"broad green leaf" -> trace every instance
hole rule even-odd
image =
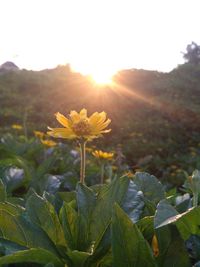
[[[70,259],[73,263],[73,265],[71,266],[76,267],[85,267],[85,262],[90,255],[89,253],[79,251],[75,250],[76,251],[68,251],[68,253],[67,254]]]
[[[25,205],[25,200],[19,197],[8,197],[7,200],[7,202],[13,205],[18,206],[24,207]]]
[[[190,194],[183,194],[185,195],[176,197],[176,210],[180,213],[186,212],[188,209],[192,207],[192,201],[189,195]]]
[[[5,204],[4,207],[1,204],[0,211],[0,236],[5,239],[15,242],[23,246],[23,245],[26,246],[27,244],[26,237],[24,231],[19,222],[18,217],[18,211]]]
[[[159,247],[159,259],[158,257],[159,266],[164,267],[172,266],[183,267],[191,266],[188,255],[186,251],[184,242],[180,235],[175,226],[169,224],[173,223],[173,218],[179,217],[180,215],[165,199],[159,202],[155,216],[154,221],[154,225],[156,229],[156,233],[158,241]],[[177,251],[177,247],[179,248]]]
[[[0,178],[0,202],[5,202],[7,197],[6,193],[6,189],[4,184]]]
[[[154,225],[156,229],[159,225],[160,225],[165,221],[168,219],[170,220],[170,218],[179,214],[175,209],[174,207],[169,204],[166,200],[161,200],[163,201],[160,201],[157,207],[156,213],[154,219]]]
[[[31,221],[43,229],[45,232],[54,243],[57,246],[64,247],[66,246],[66,242],[64,237],[64,233],[58,217],[54,208],[47,200],[39,196],[35,193],[28,198],[26,205],[26,208]]]
[[[189,256],[186,250],[184,241],[183,240],[180,236],[180,235],[175,226],[171,225],[173,226],[166,226],[162,228],[156,229],[156,235],[158,240],[159,250],[159,255],[157,260],[158,264],[159,267],[167,267],[171,266],[182,267],[191,267],[191,263],[189,257]]]
[[[134,182],[137,186],[139,188],[137,189],[142,191],[145,197],[146,198],[152,202],[156,204],[161,200],[165,198],[165,193],[164,189],[162,185],[156,177],[145,172],[136,172],[135,176],[133,179]]]
[[[75,250],[77,247],[77,240],[78,228],[77,230],[78,224],[78,215],[76,211],[66,203],[63,203],[63,205],[60,211],[60,217],[62,222],[65,238],[66,241],[68,246],[71,250]]]
[[[154,216],[155,214],[156,208],[156,204],[153,202],[149,200],[145,197],[143,197],[143,201],[145,205],[144,211],[142,215],[143,217],[148,216]]]
[[[107,254],[100,262],[98,266],[99,267],[109,267],[113,266],[113,258],[111,252]],[[96,265],[92,265],[91,267],[98,267]]]
[[[4,239],[18,244],[25,247],[31,248],[35,248],[39,247],[47,249],[55,253],[56,254],[57,253],[54,246],[52,242],[46,234],[41,229],[34,225],[30,222],[24,217],[22,216],[21,211],[17,206],[15,209],[15,207],[9,204],[0,203],[0,237]]]
[[[130,180],[128,188],[122,204],[122,209],[126,212],[133,222],[134,222],[138,221],[141,214],[143,210],[144,205],[143,198],[143,193],[140,191],[138,191],[138,188],[136,184],[131,180]]]
[[[200,231],[199,227],[200,223],[200,206],[197,206],[199,207],[189,209],[187,212],[173,216],[172,216],[156,225],[157,228],[159,228],[167,225],[174,224],[176,225],[181,235],[184,240],[187,240],[191,234],[198,235],[200,235]]]
[[[26,250],[27,248],[23,246],[21,246],[18,244],[5,239],[0,238],[0,247],[3,248],[3,255],[6,255],[11,254],[18,251],[22,250]]]
[[[97,196],[97,200],[96,205],[94,211],[92,215],[91,234],[93,240],[97,240],[102,234],[104,232],[108,225],[111,219],[112,214],[113,206],[115,202],[119,204],[119,205],[123,205],[123,201],[126,196],[126,195],[130,181],[131,180],[127,177],[123,177],[119,178],[116,178],[112,181],[110,185],[102,188]]]
[[[149,217],[145,217],[141,219],[136,223],[138,228],[139,228],[140,232],[143,234],[144,238],[150,242],[151,243],[152,238],[154,234],[154,217],[152,216],[147,216]]]
[[[69,202],[70,202],[76,199],[76,192],[74,191],[70,192],[57,192],[57,193],[62,200],[68,203]]]
[[[77,244],[78,246],[78,250],[80,250],[87,251],[90,245],[91,245],[90,234],[90,226],[92,222],[92,214],[94,210],[96,202],[96,196],[94,192],[91,189],[84,185],[80,183],[78,183],[77,188],[77,196],[78,216],[78,240]]]
[[[85,267],[89,267],[94,265],[95,266],[99,265],[102,260],[109,251],[111,246],[110,233],[110,222],[104,233],[102,233],[102,236],[100,236],[99,240],[98,240],[95,242],[92,254],[88,257],[84,266]]]
[[[114,207],[114,211],[112,223],[112,242],[113,262],[113,266],[118,267],[126,266],[127,267],[139,267],[137,266],[153,267],[157,266],[152,254],[152,252],[147,242],[139,230],[136,224],[133,223],[120,207],[116,204]]]
[[[60,259],[50,252],[46,250],[40,248],[37,248],[33,249],[21,251],[19,251],[10,255],[0,257],[0,265],[2,264],[21,263],[27,262],[30,263],[46,264],[51,262],[56,267],[64,267],[64,264]]]

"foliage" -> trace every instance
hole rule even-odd
[[[187,45],[187,49],[186,47],[187,52],[185,53],[184,54],[184,59],[188,61],[190,63],[195,64],[199,64],[200,62],[200,46],[198,45],[194,42],[190,43],[192,44]]]
[[[98,188],[88,187],[79,182],[72,196],[70,191],[62,193],[63,199],[59,201],[59,206],[55,201],[60,195],[47,195],[39,196],[33,189],[24,201],[24,207],[8,202],[5,186],[1,182],[1,191],[3,195],[0,204],[0,225],[1,251],[0,264],[26,263],[28,267],[31,263],[54,266],[83,267],[100,267],[123,266],[150,266],[154,267],[171,266],[190,266],[200,260],[198,251],[199,241],[199,223],[200,211],[199,206],[187,209],[183,212],[179,213],[176,203],[166,197],[163,187],[155,177],[145,173],[138,173],[131,179],[127,177],[115,178],[110,185],[104,185]],[[158,253],[154,255],[154,249],[151,242],[156,235],[158,242]],[[148,207],[158,204],[153,213]],[[158,190],[154,190],[155,187],[160,189],[162,193]]]

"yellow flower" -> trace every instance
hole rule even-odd
[[[107,133],[111,131],[111,129],[105,130],[105,129],[109,124],[111,121],[110,119],[106,119],[106,113],[104,112],[99,113],[97,112],[93,113],[90,117],[87,117],[87,111],[86,109],[82,109],[79,114],[75,111],[71,111],[69,115],[69,119],[67,118],[63,115],[59,113],[59,112],[55,114],[58,121],[65,128],[49,128],[50,131],[47,132],[48,135],[59,138],[76,139],[92,140],[93,139],[101,136],[103,132],[104,133]]]
[[[153,253],[155,257],[158,257],[159,253],[158,241],[156,236],[154,233],[152,240],[152,245]]]
[[[49,147],[53,147],[56,146],[56,142],[55,142],[51,140],[42,140],[41,138],[40,142],[41,140],[41,143]]]
[[[126,176],[130,178],[133,178],[134,176],[134,174],[130,171],[127,172],[123,175]]]
[[[46,134],[40,131],[34,131],[34,135],[39,138],[43,138],[45,135]]]
[[[93,156],[99,159],[101,159],[112,160],[114,155],[114,153],[102,152],[104,151],[98,150],[94,150],[96,151],[92,152]]]
[[[17,124],[13,124],[11,127],[14,129],[19,130],[23,129],[23,127],[21,125]]]
[[[177,166],[175,165],[171,165],[171,169],[177,169]]]

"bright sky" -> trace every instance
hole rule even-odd
[[[111,74],[120,69],[129,68],[138,68],[151,69],[163,71],[169,71],[183,62],[181,51],[185,51],[186,45],[194,41],[200,44],[200,18],[199,14],[200,6],[200,0],[0,0],[0,64],[6,61],[12,61],[21,68],[33,69],[36,70],[55,67],[59,64],[65,64],[70,63],[74,69],[85,74],[94,74],[100,72]]]

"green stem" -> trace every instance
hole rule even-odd
[[[101,179],[100,183],[103,184],[104,182],[104,163],[102,163],[101,166]]]
[[[80,140],[80,145],[81,159],[80,174],[80,181],[83,185],[85,178],[85,173],[86,157],[85,149],[86,147],[86,143],[83,139],[81,142]]]
[[[198,205],[198,193],[194,193],[193,196],[193,207],[197,207]]]

